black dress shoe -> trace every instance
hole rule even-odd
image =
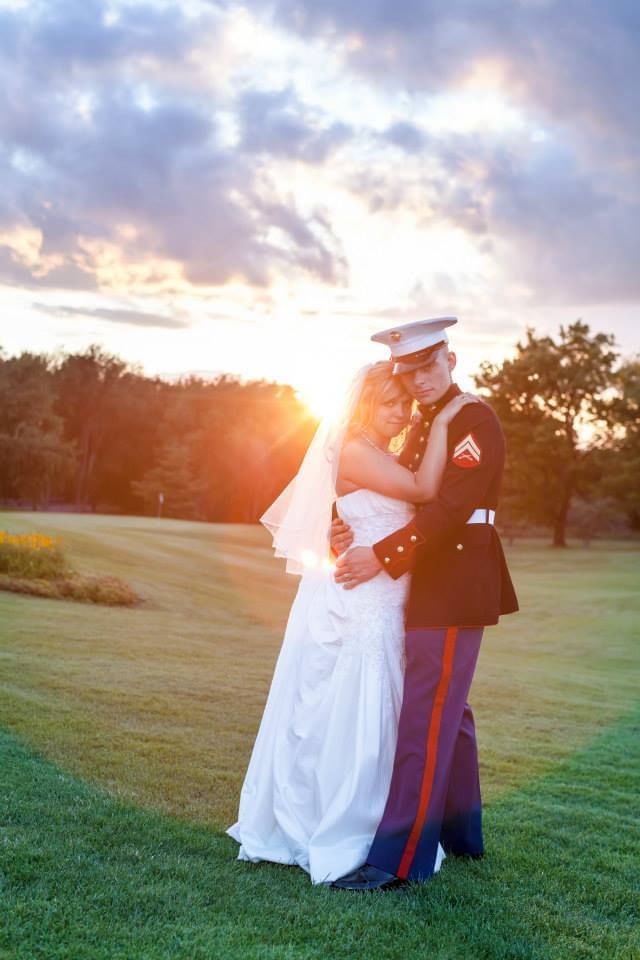
[[[334,888],[355,891],[370,891],[380,889],[386,889],[402,885],[405,881],[393,874],[388,873],[369,864],[365,863],[363,866],[332,882],[331,886]]]

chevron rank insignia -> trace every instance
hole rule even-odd
[[[480,465],[482,458],[482,452],[480,447],[473,434],[470,433],[458,443],[453,452],[452,462],[458,466],[466,469],[476,467]]]

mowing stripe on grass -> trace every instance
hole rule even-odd
[[[640,955],[637,927],[640,836],[633,828],[640,782],[640,710],[628,716],[545,776],[493,802],[486,811],[487,855],[483,861],[447,861],[434,881],[390,893],[355,895],[311,886],[302,870],[267,864],[252,865],[235,861],[236,844],[215,830],[126,805],[41,759],[12,736],[0,735],[0,956],[17,960],[255,960],[351,960],[362,957],[390,960],[412,957],[446,960],[629,960]]]

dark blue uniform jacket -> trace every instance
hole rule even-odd
[[[373,548],[385,571],[394,579],[409,571],[412,575],[407,611],[407,628],[454,626],[482,626],[496,623],[500,615],[516,612],[518,605],[499,536],[494,525],[465,523],[477,508],[496,510],[505,459],[504,436],[496,414],[485,402],[464,406],[449,426],[447,464],[436,500],[418,506],[415,518],[410,524],[375,544]],[[399,461],[415,471],[425,451],[431,421],[438,411],[461,390],[454,384],[439,403],[430,408],[420,408],[420,416],[412,426]]]

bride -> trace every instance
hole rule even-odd
[[[333,580],[328,541],[332,504],[353,529],[354,545],[369,546],[410,521],[416,503],[433,499],[438,489],[447,458],[447,424],[473,397],[463,394],[452,399],[434,419],[424,459],[415,473],[398,463],[389,446],[408,424],[412,401],[386,361],[359,370],[346,396],[339,416],[321,423],[296,476],[261,519],[273,535],[276,555],[287,558],[287,571],[302,577],[291,611],[268,698],[241,793],[238,820],[227,832],[240,844],[238,859],[296,864],[309,873],[313,883],[328,883],[359,867],[365,860],[385,806],[392,771],[403,685],[404,607],[409,584],[408,574],[395,581],[383,573],[354,590],[345,590]],[[445,854],[439,849],[436,871]]]

